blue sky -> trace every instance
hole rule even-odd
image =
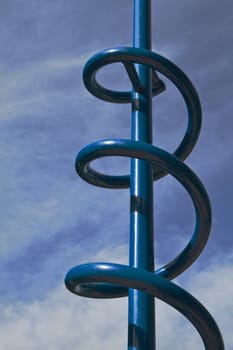
[[[71,0],[0,0],[0,160],[1,164],[0,183],[1,280],[0,291],[1,318],[0,323],[0,342],[5,350],[38,350],[44,348],[49,350],[84,349],[126,349],[127,300],[100,301],[84,299],[74,296],[65,289],[63,281],[66,272],[74,265],[92,261],[103,261],[128,263],[129,205],[129,190],[108,190],[96,188],[86,183],[77,176],[74,167],[75,156],[81,148],[92,141],[104,138],[130,138],[130,106],[112,104],[98,100],[86,91],[82,82],[82,70],[87,59],[100,50],[116,46],[130,46],[132,39],[132,1],[94,0],[77,1]],[[233,315],[232,300],[232,261],[233,257],[231,227],[232,178],[233,172],[231,162],[233,154],[232,112],[232,19],[233,3],[229,0],[184,1],[156,0],[153,4],[153,50],[165,56],[179,66],[192,80],[200,95],[203,111],[203,125],[199,141],[186,163],[194,170],[204,183],[211,199],[213,214],[212,234],[205,250],[196,263],[176,281],[201,301],[213,315],[222,331],[227,349],[233,349],[233,340],[231,327]],[[193,209],[189,198],[179,184],[169,176],[155,183],[155,233],[156,263],[158,267],[175,257],[189,240],[194,224]],[[154,144],[173,152],[183,135],[186,124],[185,110],[182,100],[174,87],[167,83],[167,91],[153,100]],[[158,301],[157,306],[157,333],[159,349],[203,349],[197,333],[178,313]],[[117,88],[129,87],[124,71],[117,65],[99,77],[108,87]],[[110,173],[128,173],[128,162],[120,159],[110,159],[97,163],[96,167]]]

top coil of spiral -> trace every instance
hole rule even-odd
[[[142,89],[134,64],[143,64],[153,69],[154,83],[152,87],[152,94],[156,95],[164,90],[164,84],[157,76],[156,71],[162,74],[172,81],[179,90],[185,102],[188,114],[186,131],[182,140],[174,152],[173,155],[183,160],[190,154],[198,139],[201,127],[202,115],[200,101],[197,93],[192,83],[182,70],[170,61],[162,56],[150,51],[143,49],[128,47],[121,47],[108,49],[98,53],[89,59],[84,68],[83,73],[83,80],[88,91],[98,98],[109,102],[120,103],[127,103],[132,101],[132,92],[128,91],[115,91],[107,89],[100,85],[96,79],[96,75],[99,69],[106,65],[118,62],[123,63],[126,69],[133,86],[136,91]],[[154,181],[167,174],[160,169],[155,169],[154,174]],[[127,186],[129,186],[129,182],[127,179]]]

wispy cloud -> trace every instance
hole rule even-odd
[[[9,121],[10,118],[22,118],[22,115],[34,113],[35,109],[38,113],[42,108],[44,104],[50,104],[50,99],[58,98],[60,94],[64,91],[65,81],[69,81],[70,86],[73,86],[71,76],[75,70],[78,77],[78,72],[91,54],[87,52],[87,53],[78,57],[55,57],[31,63],[23,64],[8,68],[2,69],[0,85],[1,89],[0,102],[1,109],[0,116],[0,120],[5,120]],[[62,99],[66,99],[64,95]]]

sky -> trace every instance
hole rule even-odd
[[[103,138],[130,138],[130,106],[104,102],[92,96],[85,88],[82,81],[82,70],[89,57],[106,48],[132,45],[132,1],[122,0],[78,0],[0,0],[0,192],[1,196],[0,211],[0,305],[1,309],[0,328],[0,348],[7,350],[37,350],[45,348],[49,350],[90,349],[127,349],[127,299],[93,300],[75,296],[66,290],[63,281],[68,270],[75,265],[93,261],[115,262],[128,264],[129,222],[129,191],[101,189],[87,184],[77,176],[74,166],[75,155],[87,144]],[[232,212],[231,208],[233,168],[231,162],[233,154],[232,117],[233,100],[230,94],[233,88],[232,69],[233,48],[232,44],[233,4],[232,0],[187,0],[153,0],[152,4],[153,50],[174,62],[189,76],[199,93],[203,111],[203,123],[200,137],[196,146],[186,162],[201,179],[209,194],[213,212],[213,222],[211,236],[204,251],[197,261],[175,281],[201,301],[214,317],[222,332],[227,350],[233,349],[232,321],[233,257],[231,228]],[[183,249],[190,238],[194,224],[193,206],[185,191],[170,175],[154,183],[155,252],[157,268],[170,261]],[[174,87],[164,78],[168,90],[153,99],[153,126],[154,144],[170,152],[176,148],[183,136],[186,125],[186,111],[180,96]],[[198,334],[182,316],[161,301],[156,301],[156,336],[159,349],[204,349]],[[126,89],[130,86],[124,71],[118,64],[99,73],[99,79],[109,88]],[[96,168],[107,173],[124,174],[129,171],[128,160],[110,159],[96,162]]]

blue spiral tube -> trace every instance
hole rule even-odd
[[[134,14],[133,47],[120,47],[107,49],[91,57],[84,67],[83,80],[86,87],[94,96],[105,101],[115,103],[132,103],[132,132],[131,139],[107,139],[94,142],[83,148],[77,156],[75,164],[76,170],[80,177],[91,184],[99,187],[116,189],[130,188],[130,249],[129,266],[102,262],[85,264],[72,268],[67,274],[65,280],[66,287],[73,293],[81,296],[93,298],[115,298],[129,296],[128,326],[128,350],[155,350],[156,344],[154,305],[154,298],[156,297],[169,304],[185,316],[198,331],[207,350],[225,350],[220,330],[209,312],[190,294],[170,281],[186,270],[199,256],[207,243],[211,228],[211,207],[207,192],[199,179],[191,169],[183,162],[191,152],[197,141],[200,132],[202,115],[199,97],[192,83],[182,70],[167,59],[151,51],[151,0],[134,0]],[[191,198],[196,216],[195,228],[188,243],[181,253],[164,266],[154,272],[153,203],[153,183],[169,173],[180,182]],[[158,75],[158,73],[169,79],[177,88],[183,97],[187,111],[187,126],[184,136],[179,145],[171,154],[153,145],[152,138],[152,98],[165,90],[165,85]],[[122,63],[132,84],[132,91],[116,91],[104,88],[97,80],[96,74],[102,67],[117,62]],[[96,171],[90,164],[96,159],[111,156],[131,157],[131,174],[119,176],[108,175]]]

